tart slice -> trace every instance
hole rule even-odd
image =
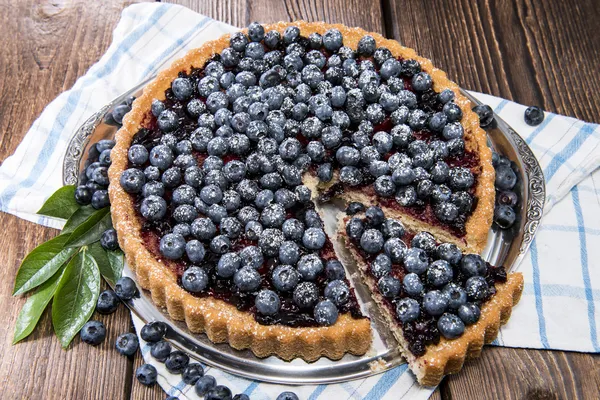
[[[438,385],[444,375],[458,372],[467,358],[478,357],[484,344],[490,343],[496,338],[500,325],[506,323],[515,304],[519,301],[523,287],[523,276],[519,273],[507,274],[502,266],[495,267],[486,262],[478,254],[463,254],[456,245],[449,243],[440,243],[428,232],[410,232],[399,220],[385,217],[379,207],[369,207],[365,215],[343,217],[340,222],[339,236],[344,239],[346,247],[356,262],[362,277],[399,344],[400,349],[421,384],[431,386]]]
[[[124,120],[111,154],[110,181],[111,211],[122,249],[141,286],[149,290],[156,305],[166,308],[173,319],[185,321],[192,332],[205,332],[214,342],[227,342],[236,349],[250,349],[257,355],[314,360],[322,356],[338,359],[345,353],[364,354],[371,345],[370,319],[363,316],[315,209],[315,200],[336,196],[384,206],[388,215],[403,215],[408,226],[419,231],[425,226],[440,239],[477,252],[483,248],[491,222],[494,199],[491,153],[469,103],[444,73],[396,42],[355,28],[302,21],[263,26],[254,23],[246,30],[207,43],[173,63],[145,88]]]

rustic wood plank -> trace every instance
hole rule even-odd
[[[33,121],[50,101],[73,84],[104,53],[110,42],[112,31],[124,6],[124,1],[89,2],[81,0],[64,2],[4,0],[0,17],[0,35],[5,38],[0,58],[0,159],[5,160],[15,149]],[[0,221],[4,233],[0,238],[1,253],[0,260],[5,278],[0,281],[0,321],[0,354],[0,386],[4,393],[12,393],[19,398],[120,399],[128,398],[125,388],[130,379],[132,362],[121,356],[114,350],[116,336],[130,328],[130,315],[123,306],[115,315],[94,317],[104,322],[108,329],[107,340],[97,348],[81,343],[77,337],[68,350],[62,350],[52,331],[49,313],[45,314],[39,327],[29,339],[15,346],[11,345],[16,317],[26,297],[13,298],[11,294],[15,274],[23,257],[38,244],[56,235],[57,231],[32,224],[7,214],[0,214]]]
[[[215,19],[240,27],[247,26],[251,21],[269,22],[301,20],[314,21],[323,21],[331,23],[341,23],[351,26],[358,26],[368,30],[383,33],[384,29],[381,6],[379,2],[368,0],[289,0],[279,1],[259,0],[255,1],[233,0],[214,0],[198,2],[193,0],[167,0],[167,2],[180,4]]]
[[[435,65],[445,70],[451,78],[464,87],[504,97],[525,104],[540,105],[549,111],[561,113],[592,121],[600,121],[600,98],[588,94],[598,92],[600,84],[597,78],[597,67],[600,63],[600,31],[588,28],[600,17],[600,8],[595,0],[580,1],[576,5],[561,1],[541,2],[526,0],[489,0],[478,2],[463,0],[459,2],[429,0],[423,1],[416,0],[397,2],[385,0],[383,6],[389,34],[405,45],[414,48],[421,54],[432,59]]]

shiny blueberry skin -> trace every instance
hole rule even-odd
[[[385,254],[380,254],[372,261],[370,268],[371,273],[377,278],[381,278],[387,275],[391,272],[392,266],[392,262],[389,256]]]
[[[480,308],[475,304],[471,303],[467,303],[462,305],[458,308],[458,315],[464,323],[466,325],[471,325],[475,323],[479,320],[480,316]]]
[[[534,106],[529,106],[525,111],[524,115],[524,119],[527,124],[531,126],[536,126],[540,124],[541,124],[544,119],[545,116],[543,111],[541,108]]]
[[[445,294],[438,290],[433,290],[426,293],[423,299],[423,306],[425,310],[429,315],[433,316],[437,316],[442,315],[448,306],[449,300]]]
[[[488,295],[488,285],[484,277],[478,276],[471,276],[465,283],[465,290],[469,299],[473,301],[480,301],[485,299]]]
[[[151,386],[155,384],[157,376],[157,371],[155,367],[149,364],[144,364],[137,368],[136,373],[136,377],[139,382],[146,386]]]
[[[128,356],[132,356],[137,350],[139,346],[139,341],[137,335],[133,333],[126,333],[119,336],[116,341],[115,346],[117,350],[121,355]]]
[[[85,343],[92,345],[98,345],[103,342],[106,336],[106,328],[102,322],[92,320],[87,322],[81,329],[80,334],[81,340]]]
[[[517,205],[518,203],[518,197],[516,193],[512,191],[502,191],[498,193],[496,198],[499,205],[504,205],[513,207]]]
[[[429,264],[427,254],[424,250],[414,247],[410,247],[406,252],[404,259],[404,264],[407,271],[412,272],[417,274],[421,274],[426,271]]]
[[[328,280],[334,280],[338,279],[340,280],[345,278],[345,271],[343,266],[339,260],[331,259],[326,262],[325,273]]]
[[[460,264],[460,268],[463,273],[468,277],[480,275],[484,275],[487,271],[487,267],[485,262],[479,255],[475,254],[468,254],[462,257]]]
[[[380,292],[384,297],[392,299],[396,297],[400,293],[401,287],[401,282],[397,278],[387,275],[379,279],[378,283],[378,287]]]
[[[402,323],[406,323],[414,321],[419,317],[420,313],[420,308],[419,304],[415,299],[409,298],[403,298],[396,303],[396,316]]]
[[[119,248],[119,244],[118,243],[116,230],[112,228],[110,228],[103,232],[100,239],[100,243],[102,247],[106,250],[113,251]]]
[[[497,189],[504,190],[511,190],[515,185],[517,181],[517,177],[515,173],[510,166],[501,165],[496,168],[496,172],[495,185]]]
[[[144,341],[153,343],[157,342],[162,339],[165,335],[167,331],[167,325],[163,322],[157,321],[153,321],[143,326],[140,332],[140,336]]]
[[[208,286],[209,280],[208,274],[201,268],[196,266],[192,266],[185,270],[181,278],[182,282],[182,286],[188,291],[193,293],[197,293],[202,291]]]
[[[151,355],[159,361],[164,363],[170,354],[172,349],[170,343],[164,340],[160,340],[151,344]]]
[[[313,313],[315,320],[319,325],[324,326],[329,326],[333,325],[337,321],[338,315],[338,310],[335,304],[331,300],[327,299],[321,301],[315,305]]]
[[[403,280],[403,287],[405,292],[410,296],[420,296],[423,291],[424,287],[419,277],[416,273],[410,273],[406,274]]]
[[[473,111],[479,116],[480,124],[481,128],[488,128],[493,124],[494,120],[494,114],[493,110],[490,106],[486,105],[479,105],[474,107],[473,106]]]
[[[465,291],[462,287],[455,283],[451,282],[444,287],[442,291],[449,299],[449,303],[448,305],[451,310],[456,310],[462,305],[466,303],[467,299],[467,295]]]
[[[457,265],[461,261],[462,257],[462,253],[460,249],[454,244],[448,243],[442,243],[437,247],[436,251],[437,257],[444,260],[449,262],[450,264]]]
[[[189,363],[183,371],[182,376],[183,381],[188,385],[194,385],[204,374],[204,370],[201,364],[197,363]]]
[[[383,235],[379,230],[373,229],[368,229],[361,235],[360,240],[360,245],[362,249],[368,253],[373,254],[379,252],[383,248],[384,242]]]
[[[350,295],[350,291],[348,285],[344,281],[340,280],[333,280],[326,285],[324,292],[324,296],[333,302],[336,306],[340,306],[346,303],[349,299]]]
[[[507,205],[497,205],[494,211],[494,221],[499,227],[503,229],[507,229],[514,225],[516,218],[516,214],[513,208]]]
[[[302,242],[305,247],[310,250],[317,250],[322,249],[324,245],[326,240],[326,236],[323,230],[320,228],[311,227],[304,231],[302,239]]]
[[[167,234],[161,238],[160,243],[160,250],[161,254],[167,258],[174,260],[179,259],[184,255],[186,246],[186,242],[183,236],[179,234]]]
[[[286,391],[281,393],[277,396],[276,400],[299,400],[299,398],[295,393],[288,391]]]
[[[256,290],[260,286],[261,280],[261,276],[254,268],[250,267],[243,267],[235,272],[233,282],[238,287],[240,291],[245,292],[251,292]]]
[[[302,256],[298,262],[297,267],[299,273],[304,280],[315,280],[319,273],[320,274],[324,267],[323,263],[319,256],[315,254],[307,254]]]
[[[231,242],[227,236],[223,235],[218,235],[213,238],[210,243],[210,249],[213,253],[220,254],[224,254],[229,250],[231,246]]]
[[[406,255],[406,251],[407,247],[405,243],[401,239],[396,237],[392,237],[385,242],[384,247],[384,251],[386,255],[390,257],[391,261],[394,263],[400,263]]]
[[[91,203],[93,193],[91,189],[90,189],[85,186],[78,186],[75,191],[75,201],[80,205],[87,205]]]
[[[432,285],[436,287],[440,287],[445,285],[451,281],[453,277],[453,272],[452,268],[448,262],[444,260],[437,260],[432,262],[427,271],[427,282]]]
[[[122,277],[115,283],[115,292],[118,297],[123,300],[129,300],[133,298],[137,293],[137,288],[134,281],[128,277]]]
[[[463,334],[465,329],[465,325],[461,319],[457,315],[450,313],[445,313],[438,319],[437,326],[439,331],[445,338],[450,339],[454,339],[459,337]]]
[[[207,392],[204,398],[206,400],[232,400],[232,394],[231,390],[227,387],[222,385],[217,385],[212,389]]]
[[[165,361],[165,366],[170,373],[175,374],[181,374],[188,365],[190,360],[188,355],[181,351],[173,351],[168,357]]]
[[[216,380],[213,376],[209,375],[205,375],[200,378],[199,378],[195,384],[195,390],[198,396],[204,396],[211,390],[216,386]]]
[[[96,306],[96,311],[102,314],[112,314],[117,309],[120,302],[119,298],[114,291],[110,290],[105,290],[99,294]]]
[[[279,310],[281,303],[278,295],[273,291],[266,289],[262,289],[257,295],[255,299],[255,305],[258,312],[264,315],[272,315],[276,314]]]

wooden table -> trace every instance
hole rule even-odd
[[[209,16],[240,27],[252,21],[304,20],[335,22],[361,27],[396,39],[430,59],[463,87],[488,93],[586,120],[600,122],[600,81],[598,77],[600,62],[600,7],[597,0],[564,1],[506,0],[459,1],[419,0],[398,1],[348,0],[215,0],[191,1],[181,0],[180,3]],[[106,50],[121,11],[129,2],[114,0],[91,1],[77,0],[49,1],[1,0],[0,35],[3,39],[0,58],[0,159],[4,160],[13,152],[34,120],[48,103],[63,91],[69,89]],[[132,328],[129,315],[123,307],[114,315],[101,318],[109,329],[108,339],[98,348],[82,344],[77,337],[66,352],[52,335],[50,318],[46,315],[33,335],[21,344],[11,346],[12,333],[18,311],[25,299],[11,297],[14,276],[23,257],[38,244],[56,235],[55,231],[1,213],[0,262],[5,278],[0,281],[0,390],[14,398],[75,399],[161,399],[166,397],[158,387],[147,389],[136,382],[133,372],[142,359],[129,360],[113,350],[116,335]],[[480,359],[469,362],[459,375],[446,378],[435,393],[433,399],[483,399],[510,398],[547,399],[600,398],[600,355],[490,347],[486,349]]]

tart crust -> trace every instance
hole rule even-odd
[[[426,352],[423,356],[417,357],[408,350],[408,342],[404,337],[402,329],[398,324],[393,314],[385,304],[383,299],[377,288],[377,282],[368,272],[368,266],[354,246],[347,242],[347,237],[345,233],[345,218],[340,218],[338,234],[346,243],[346,247],[357,265],[363,281],[369,288],[372,296],[386,320],[396,339],[400,344],[399,348],[419,382],[426,386],[437,386],[445,375],[456,373],[462,369],[464,362],[468,359],[479,357],[484,344],[489,344],[497,337],[500,326],[507,322],[511,314],[513,306],[517,304],[521,296],[523,288],[523,277],[521,273],[508,273],[506,283],[495,283],[496,293],[482,305],[480,318],[477,323],[466,327],[465,331],[461,337],[452,340],[448,340],[442,337],[437,345],[428,344]]]
[[[210,57],[228,47],[230,35],[225,35],[188,52],[183,58],[177,60],[145,88],[143,95],[134,101],[132,110],[125,116],[122,128],[116,134],[116,144],[111,153],[112,164],[109,169],[111,210],[114,227],[117,231],[120,245],[141,287],[150,291],[154,302],[161,307],[165,307],[171,317],[176,320],[184,320],[191,332],[205,332],[210,340],[217,343],[227,342],[235,349],[250,349],[259,357],[274,355],[286,360],[298,357],[311,362],[322,356],[337,360],[347,352],[359,355],[366,353],[371,346],[372,337],[369,318],[355,319],[348,314],[341,315],[336,323],[331,327],[296,328],[277,325],[267,326],[257,323],[250,313],[240,311],[228,303],[208,297],[200,298],[193,296],[178,285],[176,275],[146,248],[141,237],[141,222],[130,196],[118,184],[121,173],[128,167],[127,153],[134,136],[142,126],[153,99],[164,99],[164,94],[180,71],[190,71],[193,67],[201,68]],[[491,152],[487,146],[485,132],[480,129],[477,115],[471,111],[471,103],[461,94],[457,85],[449,80],[444,72],[434,67],[430,61],[417,55],[414,50],[402,46],[395,41],[386,39],[378,34],[337,24],[313,23],[299,21],[292,23],[278,23],[264,26],[266,30],[277,30],[282,33],[287,26],[298,26],[304,37],[314,32],[323,33],[330,28],[337,28],[343,35],[345,45],[355,49],[360,38],[368,34],[374,37],[378,46],[387,46],[394,56],[419,60],[423,70],[432,75],[435,91],[450,89],[455,93],[455,102],[462,108],[466,150],[478,152],[481,170],[475,194],[479,200],[476,208],[466,224],[466,241],[461,247],[479,252],[484,246],[492,219],[494,198],[494,172],[491,162]],[[429,380],[422,380],[428,385],[434,382]]]

